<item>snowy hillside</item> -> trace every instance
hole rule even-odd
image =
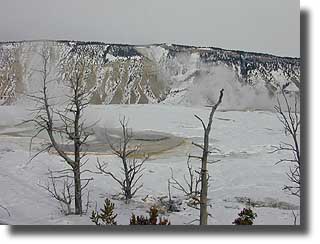
[[[54,93],[60,95],[63,90],[59,89],[68,72],[66,58],[77,53],[82,53],[88,66],[87,88],[93,92],[89,102],[93,104],[136,104],[157,103],[195,105],[212,104],[219,89],[224,88],[228,94],[221,109],[268,109],[273,108],[275,96],[283,84],[290,82],[289,91],[298,92],[300,85],[300,59],[280,57],[265,54],[249,53],[241,51],[232,51],[209,47],[205,48],[170,44],[159,44],[140,46],[91,42],[61,41],[48,41],[51,51],[51,65],[56,81]],[[18,104],[25,103],[25,94],[29,94],[37,90],[38,86],[39,76],[37,72],[41,67],[39,52],[45,41],[35,41],[33,42],[22,42],[0,43],[0,104]]]

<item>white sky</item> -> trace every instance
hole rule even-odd
[[[116,43],[145,44],[166,42],[199,46],[212,46],[231,49],[269,53],[282,56],[300,56],[300,8],[299,0],[0,0],[0,40],[4,41],[13,40],[54,39],[88,40]]]

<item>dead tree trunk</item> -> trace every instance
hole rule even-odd
[[[81,185],[80,172],[79,168],[75,168],[74,170],[73,168],[74,178],[74,185],[75,191],[74,189],[75,195],[75,214],[82,214],[82,198]]]
[[[73,174],[74,190],[75,214],[82,215],[82,191],[91,179],[85,179],[81,179],[81,168],[85,163],[80,162],[86,155],[82,147],[91,133],[90,126],[85,127],[84,122],[81,120],[84,110],[88,105],[88,98],[89,94],[86,90],[84,82],[86,70],[87,68],[83,50],[76,50],[79,52],[71,53],[71,57],[67,57],[67,64],[69,68],[65,74],[65,80],[66,88],[71,92],[67,96],[67,101],[64,110],[58,110],[52,105],[50,96],[48,91],[48,87],[50,71],[48,67],[50,58],[50,50],[45,46],[39,54],[42,59],[43,65],[42,69],[38,71],[42,76],[42,88],[39,96],[33,95],[28,96],[40,104],[35,110],[35,117],[27,122],[33,122],[36,126],[36,134],[31,140],[43,131],[47,132],[51,143],[48,147],[36,154],[36,156],[41,152],[49,149],[54,148],[57,153],[71,168]],[[64,138],[73,144],[73,156],[68,155],[63,146],[57,142],[56,137]],[[62,126],[56,126],[57,119],[62,122]],[[86,181],[84,188],[80,185],[83,180]],[[68,169],[60,171],[65,173]],[[67,174],[62,176],[69,177]]]
[[[202,124],[204,132],[203,145],[198,144],[194,143],[192,144],[202,149],[202,156],[200,157],[201,161],[201,170],[200,172],[201,176],[201,180],[200,203],[200,225],[207,225],[208,217],[207,202],[208,202],[207,198],[208,192],[208,156],[210,152],[209,149],[209,138],[213,120],[213,116],[218,106],[221,104],[223,96],[224,89],[220,89],[220,95],[218,101],[215,105],[211,106],[211,111],[209,117],[208,123],[206,126],[204,122],[199,116],[195,115],[195,116]]]
[[[75,108],[74,113],[74,138],[72,138],[74,142],[74,157],[75,165],[73,168],[74,177],[75,197],[75,213],[78,214],[82,214],[82,201],[81,182],[80,169],[81,157],[80,152],[81,154],[81,141],[80,136],[81,138],[80,132],[81,128],[80,127],[80,120],[82,109],[82,104],[80,100],[81,95],[80,97],[79,91],[80,87],[80,81],[81,77],[76,77],[75,84],[72,84],[71,87],[73,91],[72,97],[74,104]]]

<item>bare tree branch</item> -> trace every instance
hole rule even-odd
[[[144,168],[143,167],[145,162],[149,159],[149,155],[144,155],[143,159],[138,161],[134,156],[134,155],[139,153],[140,149],[139,146],[135,146],[132,150],[128,147],[133,137],[132,129],[131,131],[128,127],[128,120],[124,117],[120,121],[122,136],[119,140],[118,146],[111,143],[108,134],[106,137],[108,141],[113,154],[120,158],[122,163],[122,167],[120,169],[123,178],[118,178],[115,174],[111,172],[106,169],[106,163],[101,164],[97,159],[97,168],[100,173],[110,176],[117,182],[118,182],[127,201],[131,199],[135,195],[138,190],[142,188],[142,185],[136,186],[142,177]]]
[[[285,130],[285,134],[290,136],[292,142],[290,143],[281,142],[277,147],[273,146],[274,150],[270,153],[281,152],[283,151],[288,152],[292,155],[291,158],[280,159],[276,164],[283,163],[290,163],[289,172],[286,174],[292,185],[284,185],[283,190],[287,191],[292,195],[300,197],[300,168],[301,164],[300,155],[300,145],[299,138],[300,122],[300,118],[297,106],[297,97],[295,96],[294,104],[294,108],[291,107],[288,99],[284,89],[286,88],[288,84],[286,84],[282,87],[281,94],[285,103],[285,108],[287,112],[284,111],[278,96],[277,100],[277,104],[275,108],[279,120],[283,126]]]

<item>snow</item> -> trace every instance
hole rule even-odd
[[[138,50],[146,56],[146,57],[159,63],[165,58],[166,58],[167,54],[168,54],[168,50],[167,50],[160,46],[152,46],[154,45],[147,47],[137,47],[137,51]]]
[[[209,113],[209,108],[203,107],[190,107],[174,105],[155,104],[153,105],[91,105],[86,113],[85,120],[90,123],[98,120],[97,126],[104,128],[119,128],[118,120],[124,115],[129,119],[129,125],[135,131],[145,131],[149,130],[168,133],[185,139],[185,143],[168,151],[153,155],[150,160],[146,162],[146,168],[142,179],[144,186],[128,205],[116,197],[120,190],[116,182],[107,177],[86,172],[84,176],[94,177],[94,181],[89,186],[91,203],[88,213],[82,216],[64,216],[58,209],[58,204],[38,184],[47,184],[47,169],[60,170],[66,168],[65,164],[57,155],[50,153],[43,153],[30,162],[30,158],[48,138],[42,136],[34,141],[33,152],[29,152],[29,144],[32,133],[30,126],[23,125],[15,126],[30,115],[27,107],[19,106],[0,106],[0,205],[4,206],[10,211],[10,216],[0,207],[0,221],[9,224],[92,224],[89,217],[95,206],[101,207],[106,196],[115,202],[118,224],[128,224],[131,213],[147,215],[146,211],[151,205],[158,202],[159,197],[167,196],[167,181],[171,176],[170,167],[178,180],[183,181],[183,175],[187,173],[186,160],[189,153],[196,155],[201,153],[191,145],[191,141],[200,143],[203,133],[200,122],[194,117],[194,113],[206,120]],[[222,160],[208,168],[211,178],[209,182],[209,212],[212,216],[209,220],[209,224],[230,225],[240,211],[245,205],[237,201],[236,197],[249,197],[252,201],[273,202],[277,203],[281,206],[288,204],[299,209],[299,199],[293,197],[282,191],[282,186],[289,183],[285,173],[289,170],[287,164],[274,164],[281,158],[288,156],[281,153],[270,153],[273,147],[281,142],[290,142],[274,113],[267,111],[216,111],[210,142],[211,146],[219,148],[219,152],[214,154],[212,158]],[[293,219],[292,210],[280,207],[276,207],[257,207],[253,209],[258,215],[255,224],[292,225]],[[180,212],[165,213],[173,225],[188,224],[198,218],[199,211],[187,206],[182,193],[172,189],[173,199],[179,199],[182,203]],[[89,155],[86,169],[95,170],[96,158],[108,162],[111,170],[119,174],[119,160],[112,155]],[[193,161],[192,165],[196,168],[200,165],[198,161]]]

